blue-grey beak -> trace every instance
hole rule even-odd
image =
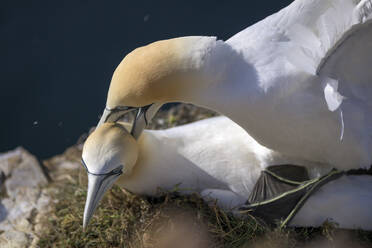
[[[145,129],[149,122],[160,108],[163,104],[156,103],[148,105],[141,107],[133,107],[119,106],[112,109],[106,107],[100,120],[97,126],[98,127],[106,122],[116,122],[123,118],[127,114],[131,112],[137,112],[130,132],[132,136],[136,139],[140,136],[143,130]]]
[[[146,127],[148,125],[149,121],[147,117],[147,112],[152,105],[149,105],[139,108],[138,109],[135,119],[133,123],[131,131],[131,135],[137,140],[139,136],[140,136],[142,132]]]
[[[136,111],[139,109],[135,107],[127,107],[121,106],[111,109],[106,107],[103,113],[97,126],[98,127],[104,123],[107,122],[117,122],[127,114],[131,112]]]
[[[118,168],[109,173],[103,174],[96,174],[88,172],[88,188],[86,202],[84,211],[83,224],[83,230],[87,227],[92,216],[100,201],[107,190],[111,188],[114,183],[122,173],[122,166],[119,166]]]

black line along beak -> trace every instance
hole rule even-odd
[[[131,107],[119,106],[112,109],[106,107],[103,113],[97,126],[98,127],[104,123],[109,122],[117,122],[127,114],[131,112],[139,110],[138,109],[138,107]]]
[[[87,227],[92,216],[100,201],[106,192],[111,188],[114,183],[122,173],[123,166],[119,166],[119,167],[108,173],[103,174],[99,174],[91,173],[87,170],[88,176],[88,188],[86,201],[84,210],[83,225],[83,230]],[[83,160],[84,167],[86,166]]]
[[[154,103],[141,107],[117,107],[113,109],[106,108],[97,127],[102,124],[106,122],[116,122],[120,120],[125,115],[131,112],[136,111],[135,116],[132,127],[130,132],[132,136],[136,139],[140,136],[142,132],[146,127],[157,112],[161,108],[162,104],[158,103]]]
[[[149,110],[153,105],[154,104],[151,104],[146,106],[138,108],[136,116],[133,123],[131,131],[131,135],[136,139],[140,136],[143,130],[145,129],[152,117],[153,116],[149,117],[147,114]]]

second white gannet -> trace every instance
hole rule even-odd
[[[113,123],[105,123],[96,129],[85,142],[82,157],[88,172],[89,178],[88,192],[84,215],[84,226],[86,226],[105,191],[116,181],[119,186],[137,194],[154,195],[158,192],[159,187],[165,190],[179,189],[181,193],[198,192],[205,198],[218,199],[217,204],[228,210],[240,206],[245,203],[263,169],[271,165],[292,163],[305,166],[309,169],[313,177],[321,174],[330,169],[326,166],[304,161],[294,161],[289,158],[260,145],[240,127],[226,117],[216,117],[190,124],[169,129],[153,131],[146,129],[137,142],[125,129],[130,126],[121,122]],[[372,229],[372,214],[370,210],[372,206],[372,176],[345,176],[324,186],[310,198],[292,221],[291,224],[297,226],[320,226],[326,219],[331,219],[339,224],[343,228],[355,228]]]
[[[140,110],[131,132],[134,137],[138,137],[148,121],[152,118],[161,105],[168,102],[187,102],[214,110],[227,116],[240,125],[261,144],[272,149],[296,158],[328,164],[342,170],[369,167],[372,163],[372,71],[370,67],[372,63],[372,23],[370,19],[372,8],[372,0],[296,0],[287,7],[238,33],[226,41],[218,40],[214,37],[184,37],[156,42],[136,49],[126,56],[114,72],[108,93],[106,108],[99,124],[116,121],[125,113],[132,110]]]

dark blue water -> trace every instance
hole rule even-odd
[[[222,39],[226,39],[248,26],[289,4],[292,0],[243,0],[239,1],[213,0],[184,1],[168,0],[163,1],[83,0],[54,1],[50,0],[1,0],[0,11],[0,107],[1,111],[0,142],[0,151],[5,151],[21,145],[40,157],[45,158],[61,152],[68,146],[72,145],[81,134],[97,123],[99,115],[105,106],[106,96],[112,73],[117,65],[126,54],[135,48],[157,40],[188,35],[212,35]]]

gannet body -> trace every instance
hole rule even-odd
[[[83,158],[89,172],[98,174],[107,173],[113,168],[123,165],[123,174],[115,181],[119,186],[137,194],[156,195],[159,188],[166,190],[178,189],[180,193],[198,192],[206,199],[217,199],[217,204],[227,210],[233,210],[245,203],[263,169],[271,165],[292,163],[305,166],[309,169],[311,176],[317,176],[324,173],[323,170],[329,170],[326,165],[316,164],[300,160],[296,161],[260,145],[240,127],[226,117],[216,117],[190,124],[165,130],[145,130],[136,143],[130,134],[124,132],[124,126],[131,127],[120,122],[115,123],[106,123],[97,128],[88,138],[83,148]],[[372,229],[372,216],[370,212],[372,205],[372,193],[369,189],[372,185],[372,176],[345,176],[328,184],[312,196],[292,221],[292,225],[299,226],[319,226],[326,220],[330,218],[344,228],[355,228]]]
[[[225,42],[212,37],[185,37],[155,42],[135,50],[126,56],[114,72],[110,86],[105,110],[99,124],[120,119],[121,115],[134,109],[140,109],[137,120],[132,130],[132,135],[137,138],[147,123],[154,115],[161,105],[167,102],[187,102],[214,110],[227,116],[240,125],[262,145],[298,160],[306,160],[329,165],[343,170],[369,167],[372,163],[372,71],[369,67],[372,63],[372,23],[370,19],[372,8],[372,0],[296,0],[287,7],[235,35]]]

